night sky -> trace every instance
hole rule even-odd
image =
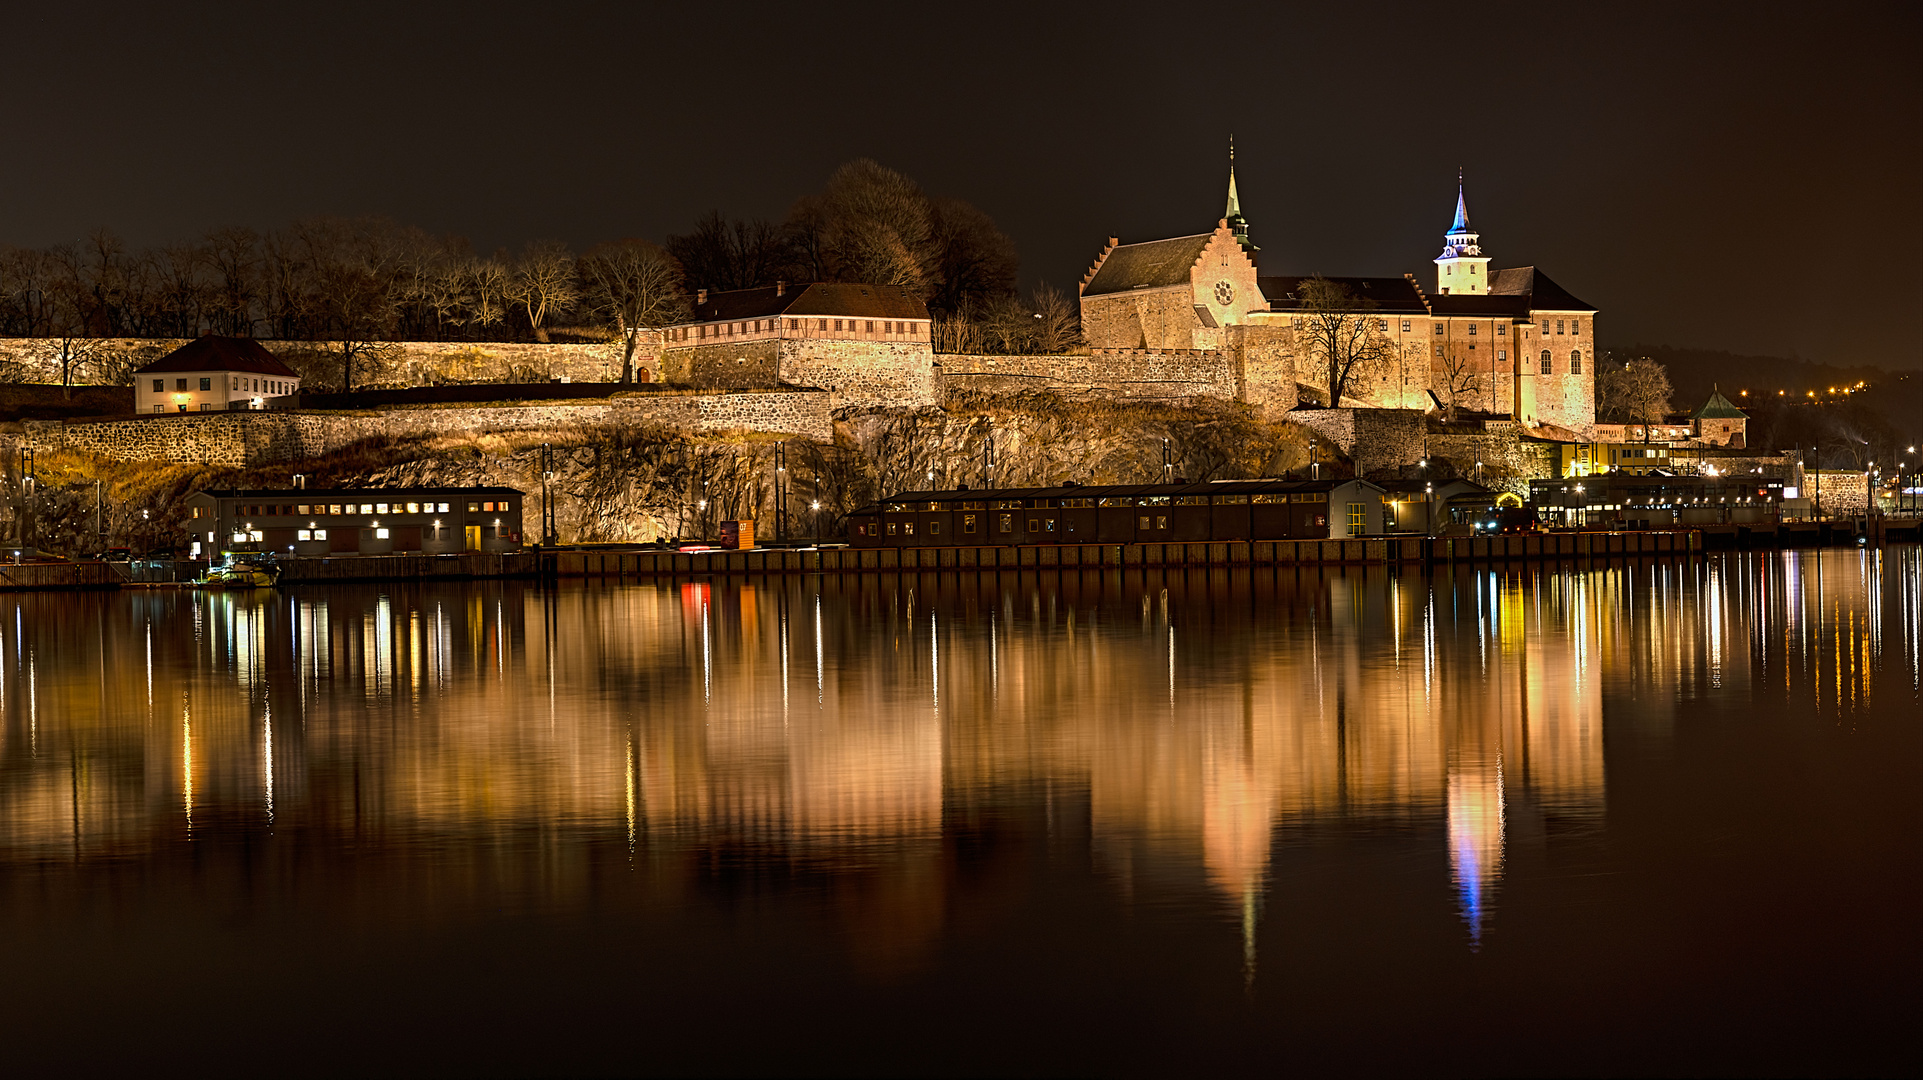
[[[385,4],[306,5],[13,5],[0,81],[0,243],[37,246],[72,240],[103,224],[142,246],[233,223],[273,229],[306,214],[380,214],[492,248],[552,236],[575,244],[686,231],[703,211],[776,218],[845,160],[866,155],[987,210],[1020,246],[1024,280],[1071,287],[1110,233],[1129,241],[1203,231],[1221,214],[1227,137],[1235,134],[1240,188],[1266,273],[1421,274],[1427,283],[1453,206],[1457,167],[1467,171],[1471,216],[1497,266],[1534,263],[1601,310],[1604,344],[1656,343],[1922,368],[1923,72],[1916,5],[1174,4]]]

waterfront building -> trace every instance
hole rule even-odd
[[[134,372],[135,410],[140,414],[252,410],[281,407],[280,401],[299,391],[301,376],[254,339],[206,334]]]
[[[523,492],[509,487],[434,488],[393,486],[375,489],[209,489],[189,496],[186,526],[192,538],[195,557],[206,557],[224,550],[260,551],[306,556],[371,555],[397,553],[446,554],[466,551],[497,552],[519,550],[522,540]]]

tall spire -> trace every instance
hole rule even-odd
[[[1248,222],[1240,210],[1239,197],[1234,170],[1234,153],[1233,138],[1231,134],[1229,144],[1229,177],[1226,210],[1224,217],[1227,224],[1244,250],[1252,252],[1257,250],[1248,238]]]
[[[1453,221],[1446,235],[1442,253],[1434,260],[1438,267],[1438,289],[1440,294],[1479,294],[1488,292],[1487,267],[1490,260],[1482,254],[1479,244],[1479,235],[1469,223],[1463,174],[1459,168],[1458,177],[1458,198]]]
[[[1462,170],[1459,167],[1458,186],[1458,202],[1453,223],[1450,230],[1451,234],[1467,233],[1471,231],[1467,213]]]

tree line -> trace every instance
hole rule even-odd
[[[906,176],[864,158],[838,168],[821,191],[798,198],[784,222],[729,218],[715,210],[661,245],[631,237],[576,251],[556,240],[533,240],[518,250],[479,254],[465,237],[436,235],[380,217],[312,217],[269,232],[241,226],[217,228],[196,239],[136,251],[105,227],[76,242],[45,248],[0,248],[0,336],[44,338],[190,338],[206,332],[280,340],[341,342],[343,383],[350,385],[358,342],[626,340],[625,378],[631,378],[636,342],[645,332],[685,317],[693,292],[819,281],[894,284],[927,301],[936,318],[982,344],[1019,351],[1064,349],[1078,337],[1058,292],[1018,302],[1016,247],[985,213],[961,199],[930,197]]]

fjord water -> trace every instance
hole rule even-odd
[[[769,579],[572,585],[481,583],[216,594],[11,595],[0,599],[0,1030],[18,1073],[161,1070],[207,1074],[982,1073],[1861,1073],[1905,1070],[1917,1008],[1923,559],[1909,548],[1395,573],[1380,568]]]

